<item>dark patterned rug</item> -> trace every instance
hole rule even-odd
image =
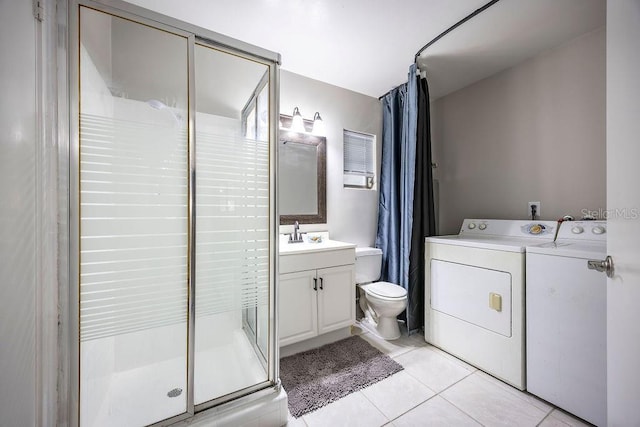
[[[358,336],[353,336],[346,339],[304,352],[280,359],[280,377],[284,388],[288,396],[288,405],[290,413],[296,418],[333,402],[351,393],[362,389],[404,369],[401,365],[375,348]]]

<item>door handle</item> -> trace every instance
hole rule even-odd
[[[614,275],[614,267],[612,257],[608,256],[603,260],[587,260],[588,269],[595,270],[599,272],[605,272],[608,278],[612,278]]]
[[[323,279],[324,278],[320,277],[320,290],[323,290]]]
[[[317,291],[317,278],[314,277],[313,279],[314,283],[313,287],[314,291]]]

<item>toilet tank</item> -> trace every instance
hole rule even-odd
[[[355,248],[356,255],[355,268],[355,282],[359,284],[372,282],[376,281],[380,278],[382,257],[382,251],[377,248]]]

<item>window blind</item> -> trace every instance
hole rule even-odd
[[[353,131],[343,130],[344,160],[344,183],[345,187],[359,187],[372,188],[375,175],[375,163],[374,159],[375,141],[376,136]]]

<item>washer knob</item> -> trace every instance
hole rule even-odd
[[[477,227],[481,230],[485,230],[487,228],[487,224],[483,223],[482,223]]]
[[[579,234],[583,233],[584,229],[582,226],[574,226],[571,230],[573,234]]]
[[[476,224],[474,223],[469,223],[468,225],[468,229],[474,229],[476,228]]]
[[[605,227],[601,226],[596,226],[592,228],[592,233],[595,234],[600,235],[605,233],[606,231]]]

